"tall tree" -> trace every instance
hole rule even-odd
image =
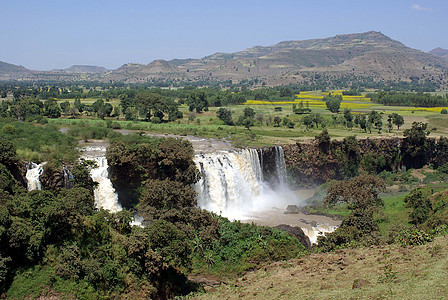
[[[327,109],[328,109],[333,113],[338,113],[339,111],[342,99],[342,96],[338,95],[334,96],[328,95],[323,98],[323,100],[324,102],[325,100]]]
[[[163,111],[163,98],[161,95],[147,91],[139,91],[136,96],[134,101],[135,105],[139,112],[141,116],[144,116],[146,121],[150,121],[152,114],[158,111]]]

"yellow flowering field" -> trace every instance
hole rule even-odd
[[[341,109],[346,109],[344,108],[353,109],[361,109],[368,108],[372,105],[369,103],[360,103],[346,102],[342,102],[341,105]]]
[[[296,94],[294,101],[276,101],[252,100],[248,100],[244,103],[247,105],[275,105],[296,104],[303,103],[303,107],[316,108],[326,108],[326,102],[321,100],[329,93],[333,95],[342,95],[342,96],[341,109],[349,108],[350,109],[360,109],[369,108],[372,104],[369,99],[363,95],[357,96],[343,95],[342,94],[343,90],[332,90],[332,91],[321,93],[323,92],[309,91],[301,92],[300,94]]]

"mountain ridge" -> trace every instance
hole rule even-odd
[[[168,61],[157,59],[146,65],[131,63],[123,65],[117,69],[104,72],[92,73],[49,72],[33,71],[26,72],[22,69],[23,73],[32,78],[52,78],[56,79],[83,78],[87,80],[118,81],[133,83],[155,81],[228,81],[237,82],[254,79],[269,85],[275,85],[292,83],[297,84],[305,84],[308,78],[314,74],[325,74],[329,76],[357,76],[368,77],[375,81],[386,80],[410,80],[414,78],[435,78],[447,85],[448,60],[433,53],[427,53],[409,47],[375,30],[361,33],[342,34],[330,37],[316,39],[283,41],[270,46],[256,46],[232,53],[225,53],[219,52],[197,59],[175,59]]]
[[[71,67],[63,69],[56,69],[51,71],[57,71],[71,73],[104,73],[108,71],[110,71],[109,70],[103,67],[90,65],[72,65]]]

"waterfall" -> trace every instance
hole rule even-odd
[[[90,174],[93,181],[98,183],[98,184],[94,191],[95,205],[98,208],[102,208],[108,210],[113,213],[123,210],[118,201],[118,195],[116,192],[108,175],[108,165],[107,160],[105,155],[106,147],[87,147],[85,150],[86,154],[81,158],[88,160],[92,160],[96,162],[97,167],[91,169]]]
[[[319,224],[319,225],[311,227],[311,228],[306,227],[302,227],[302,229],[309,239],[311,244],[317,244],[317,240],[319,236],[323,236],[326,233],[330,233],[336,230],[337,226],[328,226],[323,224]]]
[[[238,219],[242,220],[246,218],[253,212],[258,210],[269,209],[276,206],[279,207],[298,202],[296,195],[284,184],[280,185],[273,189],[263,182],[263,175],[261,162],[257,150],[253,149],[246,149],[239,152],[227,152],[200,154],[195,156],[195,161],[202,174],[201,180],[196,184],[195,188],[198,194],[198,205],[202,208],[214,212],[231,219]],[[277,165],[284,169],[277,171],[279,175],[285,173],[284,160],[283,151],[276,155],[276,160],[280,161]],[[287,177],[283,174],[283,178]]]
[[[283,148],[280,146],[275,146],[275,162],[278,180],[280,185],[285,185],[286,183],[286,166],[284,156]]]
[[[27,169],[26,175],[27,183],[27,187],[28,191],[37,190],[41,190],[42,188],[41,183],[39,177],[42,175],[43,171],[43,167],[45,164],[45,162],[40,164],[37,164],[32,162],[28,164]]]
[[[202,178],[196,185],[196,189],[198,193],[198,205],[203,208],[228,217],[240,217],[241,210],[250,210],[252,206],[251,200],[259,195],[260,189],[256,174],[249,161],[247,161],[242,153],[226,152],[216,154],[208,154],[196,155],[195,160],[200,169],[202,174]]]
[[[73,187],[73,181],[74,177],[70,170],[63,166],[64,183],[64,187],[67,189],[69,189]]]
[[[262,164],[259,157],[258,153],[256,149],[245,149],[243,150],[242,151],[242,155],[244,159],[248,162],[251,167],[258,182],[260,184],[263,180]]]

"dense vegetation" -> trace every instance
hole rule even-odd
[[[433,169],[427,180],[446,182],[448,143],[442,136],[436,143],[428,141],[428,134],[436,129],[423,122],[408,123],[401,132],[405,136],[400,145],[372,140],[359,141],[354,133],[393,133],[404,125],[403,113],[341,108],[342,96],[358,96],[365,93],[364,87],[385,89],[371,95],[373,101],[387,105],[410,105],[420,107],[447,106],[446,97],[420,93],[399,93],[394,91],[432,91],[437,87],[415,80],[405,83],[381,83],[349,76],[340,79],[310,73],[305,84],[267,88],[259,81],[244,81],[237,85],[230,83],[205,87],[183,85],[176,89],[159,88],[176,84],[156,82],[140,85],[92,83],[1,83],[0,130],[0,241],[5,247],[0,248],[0,292],[14,299],[45,294],[44,288],[56,293],[82,298],[100,297],[165,298],[184,294],[199,289],[186,276],[202,274],[224,278],[256,268],[268,262],[298,257],[305,250],[297,239],[275,229],[230,221],[196,207],[196,194],[192,186],[200,177],[193,160],[193,147],[188,141],[172,138],[153,138],[142,135],[124,135],[112,129],[157,130],[179,134],[193,134],[217,137],[230,137],[234,143],[241,134],[252,143],[265,134],[289,139],[306,135],[312,137],[319,130],[312,153],[304,152],[290,159],[288,171],[291,184],[308,177],[310,172],[300,164],[307,159],[341,182],[328,182],[323,188],[329,197],[315,202],[317,210],[323,202],[347,215],[340,228],[321,240],[315,251],[329,251],[347,246],[379,244],[384,242],[423,243],[431,239],[431,232],[440,232],[447,223],[447,192],[414,186],[419,182],[409,170],[430,164]],[[93,187],[89,174],[92,164],[78,161],[77,141],[106,138],[112,143],[107,152],[111,176],[125,210],[114,214],[94,208]],[[24,175],[25,161],[48,161],[46,173],[55,174],[68,165],[75,177],[70,189],[47,184],[44,191],[26,192]],[[392,203],[401,209],[396,215],[405,229],[384,229],[392,200],[378,197],[384,186],[397,183],[401,186],[417,187],[409,195]],[[336,87],[351,88],[340,95],[325,95],[323,108],[311,109],[307,102],[283,105],[305,91]],[[268,108],[241,105],[249,99],[276,103]],[[130,225],[135,213],[143,217],[144,228]],[[330,139],[329,129],[342,129],[340,141]],[[55,125],[68,124],[63,133]],[[279,142],[271,137],[270,144]],[[205,119],[210,127],[202,126]]]
[[[415,93],[403,93],[391,92],[387,93],[383,91],[376,94],[367,94],[371,99],[376,102],[387,105],[409,106],[420,107],[433,107],[448,106],[448,101],[447,96],[443,97],[439,95],[432,95],[428,93],[421,93],[423,92]]]
[[[190,143],[180,139],[149,138],[137,135],[120,136],[116,135],[111,138],[113,143],[108,152],[112,172],[123,172],[114,177],[127,209],[114,214],[94,207],[93,190],[96,184],[90,179],[89,170],[93,165],[83,161],[72,165],[73,181],[70,189],[48,187],[44,190],[27,191],[19,167],[20,161],[14,145],[18,137],[10,134],[9,138],[2,135],[0,142],[0,241],[3,245],[0,250],[0,289],[10,297],[15,298],[44,295],[48,291],[68,297],[89,298],[95,297],[170,298],[176,295],[186,294],[199,288],[187,279],[187,275],[192,273],[213,274],[222,277],[238,274],[269,261],[293,258],[301,254],[304,248],[297,239],[275,229],[230,221],[196,207],[196,194],[190,185],[198,180],[198,172],[193,162],[193,151]],[[24,132],[35,132],[37,141],[41,138],[43,143],[56,143],[65,137],[69,141],[73,140],[51,126],[40,127],[21,122]],[[136,210],[144,219],[145,228],[130,225]],[[130,181],[127,194],[121,194],[118,179]],[[64,157],[53,159],[53,161],[63,161]],[[18,125],[13,121],[9,121],[9,126]],[[44,151],[36,145],[36,152]]]

